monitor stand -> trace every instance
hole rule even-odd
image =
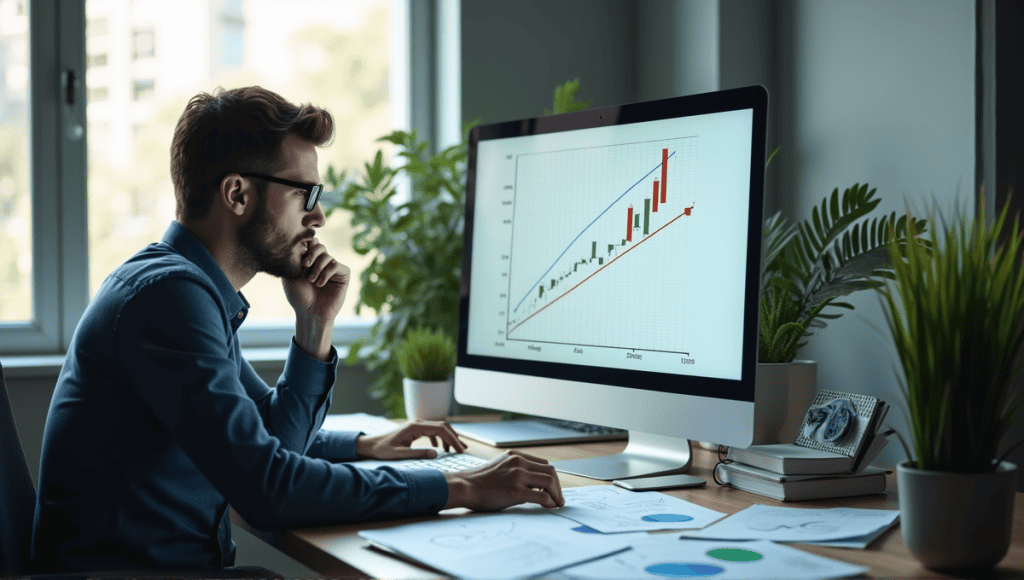
[[[689,440],[645,433],[629,430],[627,446],[621,453],[614,455],[575,459],[551,462],[556,470],[566,473],[606,481],[621,479],[682,473],[688,472],[692,461],[691,445]]]

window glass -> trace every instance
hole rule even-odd
[[[88,103],[89,174],[88,181],[90,295],[113,269],[150,242],[158,241],[174,217],[175,200],[169,173],[169,149],[174,125],[190,98],[200,92],[259,84],[296,103],[310,102],[329,109],[336,119],[336,137],[329,146],[318,150],[321,176],[329,164],[339,169],[356,170],[381,147],[376,138],[392,131],[388,88],[391,8],[389,0],[320,0],[308,1],[254,0],[144,0],[86,0],[87,21],[106,25],[87,28],[87,49],[106,54],[106,65],[86,77],[90,95],[105,95]],[[354,277],[342,316],[351,316],[359,289],[358,275],[371,258],[357,255],[351,249],[352,231],[346,214],[335,212],[318,234],[335,257],[352,268]],[[294,321],[294,314],[283,294],[279,280],[261,273],[242,290],[252,305],[250,321]],[[92,38],[93,30],[103,30],[103,38]]]
[[[0,0],[0,322],[23,322],[32,320],[32,225],[30,152],[29,33],[27,0]]]
[[[137,60],[147,58],[151,58],[155,56],[155,51],[154,32],[152,28],[136,30],[132,31],[132,48],[133,60]]]

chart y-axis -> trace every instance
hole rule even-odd
[[[508,287],[506,294],[507,303],[506,308],[506,321],[505,338],[508,339],[508,333],[510,324],[511,308],[511,281],[512,263],[515,256],[513,251],[514,245],[515,220],[517,189],[518,167],[519,156],[515,154],[514,163],[512,198],[512,214],[511,233],[509,237]]]

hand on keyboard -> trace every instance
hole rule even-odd
[[[443,474],[449,485],[449,497],[446,508],[465,507],[479,511],[498,511],[514,505],[531,502],[550,508],[562,507],[565,503],[555,469],[544,459],[512,450],[473,469]]]
[[[358,457],[389,460],[397,459],[434,458],[437,453],[433,448],[412,448],[410,444],[422,437],[428,437],[433,447],[442,447],[446,451],[451,450],[461,454],[467,448],[447,422],[414,420],[400,426],[397,430],[375,436],[361,435],[356,442],[356,453]],[[441,445],[437,445],[440,439]]]

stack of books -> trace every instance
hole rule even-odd
[[[889,472],[870,464],[887,443],[887,437],[892,431],[880,432],[880,427],[887,410],[886,403],[872,397],[821,391],[816,398],[817,407],[831,398],[845,398],[853,402],[858,412],[857,423],[845,443],[835,442],[823,442],[805,435],[808,431],[803,428],[795,443],[787,444],[756,445],[745,448],[731,448],[725,461],[716,465],[715,474],[721,482],[736,488],[782,501],[796,501],[831,498],[880,493],[886,491],[886,477]]]

